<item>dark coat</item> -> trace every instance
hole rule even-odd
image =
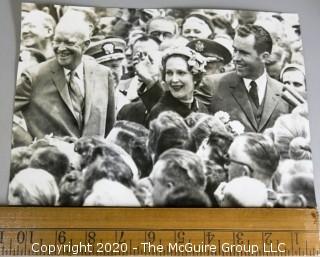
[[[147,124],[148,115],[155,104],[157,103],[164,93],[159,82],[153,86],[153,87],[148,90],[144,92],[138,92],[140,98],[137,99],[128,104],[124,105],[119,111],[117,115],[117,120],[126,120],[138,123],[143,125],[146,126]]]
[[[221,75],[214,75],[204,78],[203,83],[205,85],[211,90],[212,96],[211,104],[209,112],[213,114],[219,111],[227,112],[230,116],[230,120],[239,120],[245,127],[245,132],[262,132],[267,128],[272,127],[279,116],[290,112],[290,107],[288,103],[280,97],[283,89],[283,84],[268,76],[267,79],[267,84],[263,107],[260,119],[258,122],[255,116],[242,78],[240,78],[235,71]]]
[[[123,106],[120,110],[117,115],[117,120],[125,120],[134,122],[138,123],[142,125],[145,125],[147,120],[146,120],[148,112],[144,104],[141,99],[136,99],[136,100],[130,103]]]
[[[166,111],[172,111],[176,112],[184,118],[186,117],[193,112],[197,112],[208,113],[208,111],[204,104],[199,101],[198,101],[195,97],[190,109],[186,104],[185,104],[179,101],[177,98],[173,97],[170,91],[166,91],[159,101],[151,110],[148,116],[148,122],[149,122],[154,119],[157,118],[160,113]]]

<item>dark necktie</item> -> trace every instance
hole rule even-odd
[[[75,77],[78,76],[76,72],[74,71],[70,71],[69,76],[69,80],[68,84],[69,88],[69,92],[73,108],[74,112],[75,115],[78,122],[79,127],[81,127],[82,121],[82,112],[83,102],[84,98],[81,93],[80,88]]]
[[[259,100],[257,88],[257,85],[255,81],[251,81],[250,84],[251,87],[249,91],[249,95],[253,102],[258,109],[259,106]]]

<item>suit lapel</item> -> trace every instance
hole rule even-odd
[[[62,99],[67,106],[70,111],[74,117],[75,119],[75,116],[73,112],[73,108],[67,85],[66,86],[67,83],[63,69],[59,64],[55,61],[52,66],[51,69],[52,74],[52,78],[56,87],[57,87],[59,93]]]
[[[267,84],[264,104],[261,118],[259,126],[259,131],[261,131],[264,127],[278,104],[278,102],[281,97],[281,87],[278,86],[274,84],[269,76],[268,76],[267,80]]]
[[[231,90],[231,94],[232,94],[235,100],[239,105],[245,114],[252,125],[257,131],[258,128],[257,122],[256,120],[251,106],[250,101],[248,97],[247,91],[245,87],[244,83],[242,79],[238,77],[238,82],[234,84],[230,85]]]
[[[85,127],[89,119],[91,110],[92,102],[92,94],[94,91],[96,80],[95,82],[94,70],[94,66],[89,63],[90,61],[84,59],[84,76],[85,94],[85,98],[84,117],[84,127]]]

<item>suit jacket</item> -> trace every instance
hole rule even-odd
[[[47,134],[53,133],[56,136],[71,136],[79,138],[84,135],[93,135],[106,136],[113,126],[115,118],[114,95],[113,83],[111,73],[107,67],[97,64],[93,58],[85,56],[83,57],[84,69],[84,76],[85,96],[84,103],[83,124],[80,128],[75,117],[63,68],[60,66],[55,58],[32,67],[23,72],[20,79],[17,84],[15,100],[15,111],[22,110],[27,126],[28,130],[32,137],[42,138]]]
[[[281,115],[290,112],[290,108],[287,102],[282,99],[281,95],[283,84],[275,80],[268,76],[267,79],[267,84],[262,113],[260,121],[259,123],[256,119],[243,81],[234,71],[229,73],[209,76],[203,79],[203,84],[211,90],[212,97],[210,109],[210,113],[214,114],[218,111],[222,111],[227,112],[230,116],[231,120],[239,120],[245,127],[245,132],[263,132],[265,129],[273,126],[276,119]]]

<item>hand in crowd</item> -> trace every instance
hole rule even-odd
[[[143,52],[139,52],[134,56],[133,60],[135,71],[140,81],[144,83],[148,90],[149,89],[157,82],[160,80],[160,69],[159,65],[155,62],[151,55]]]

